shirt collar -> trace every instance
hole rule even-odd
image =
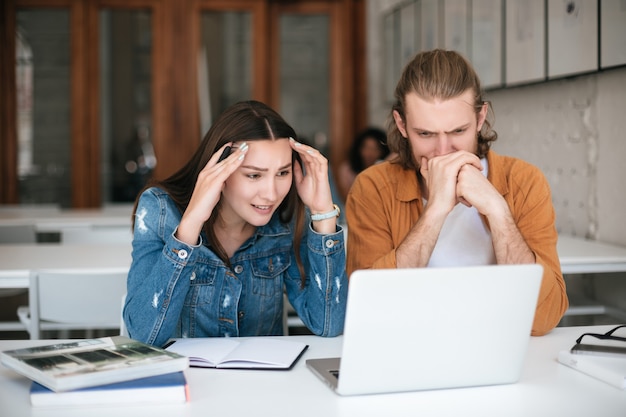
[[[506,195],[509,191],[508,186],[505,170],[503,166],[504,162],[503,158],[492,150],[489,150],[486,155],[489,168],[487,178],[502,196]]]
[[[396,199],[400,201],[407,202],[421,199],[421,191],[418,183],[417,172],[411,169],[404,169],[398,164],[391,164],[395,171],[397,171],[392,174],[397,182],[398,186],[395,187],[396,191]]]

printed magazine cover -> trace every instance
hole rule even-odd
[[[63,391],[118,382],[184,370],[190,365],[187,357],[152,346],[121,336],[83,340],[0,352],[1,362],[6,366],[54,391]]]

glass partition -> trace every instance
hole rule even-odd
[[[66,207],[71,206],[71,137],[70,38],[69,11],[61,9],[18,9],[16,16],[17,27],[16,56],[16,77],[17,111],[19,200],[21,205],[54,203]]]
[[[99,12],[100,50],[100,112],[102,187],[102,202],[132,202],[150,177],[157,163],[152,143],[152,119],[151,96],[152,64],[152,41],[151,14],[150,10],[104,9]]]
[[[201,49],[198,53],[198,72],[199,100],[201,130],[202,136],[207,131],[216,117],[230,105],[242,100],[246,100],[252,98],[252,16],[250,12],[206,11],[201,13]]]
[[[329,93],[330,89],[329,62],[330,51],[329,34],[329,16],[325,14],[308,14],[286,13],[280,16],[280,112],[293,127],[301,138],[318,149],[322,153],[328,156],[329,152],[329,116],[330,100]]]

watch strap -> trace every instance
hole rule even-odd
[[[339,217],[340,213],[340,211],[339,207],[335,204],[333,204],[334,209],[332,211],[324,213],[316,214],[311,214],[311,220],[314,221],[319,221],[335,217]]]

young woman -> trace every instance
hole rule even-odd
[[[174,175],[145,189],[136,202],[134,221],[133,259],[128,278],[128,291],[124,312],[124,319],[131,337],[155,345],[161,345],[172,337],[192,337],[281,335],[283,331],[283,296],[285,292],[304,324],[316,335],[333,336],[342,333],[347,292],[343,230],[335,222],[339,213],[332,201],[328,175],[328,162],[317,150],[296,141],[296,133],[277,112],[260,102],[246,101],[231,106],[216,120],[190,161]]]

